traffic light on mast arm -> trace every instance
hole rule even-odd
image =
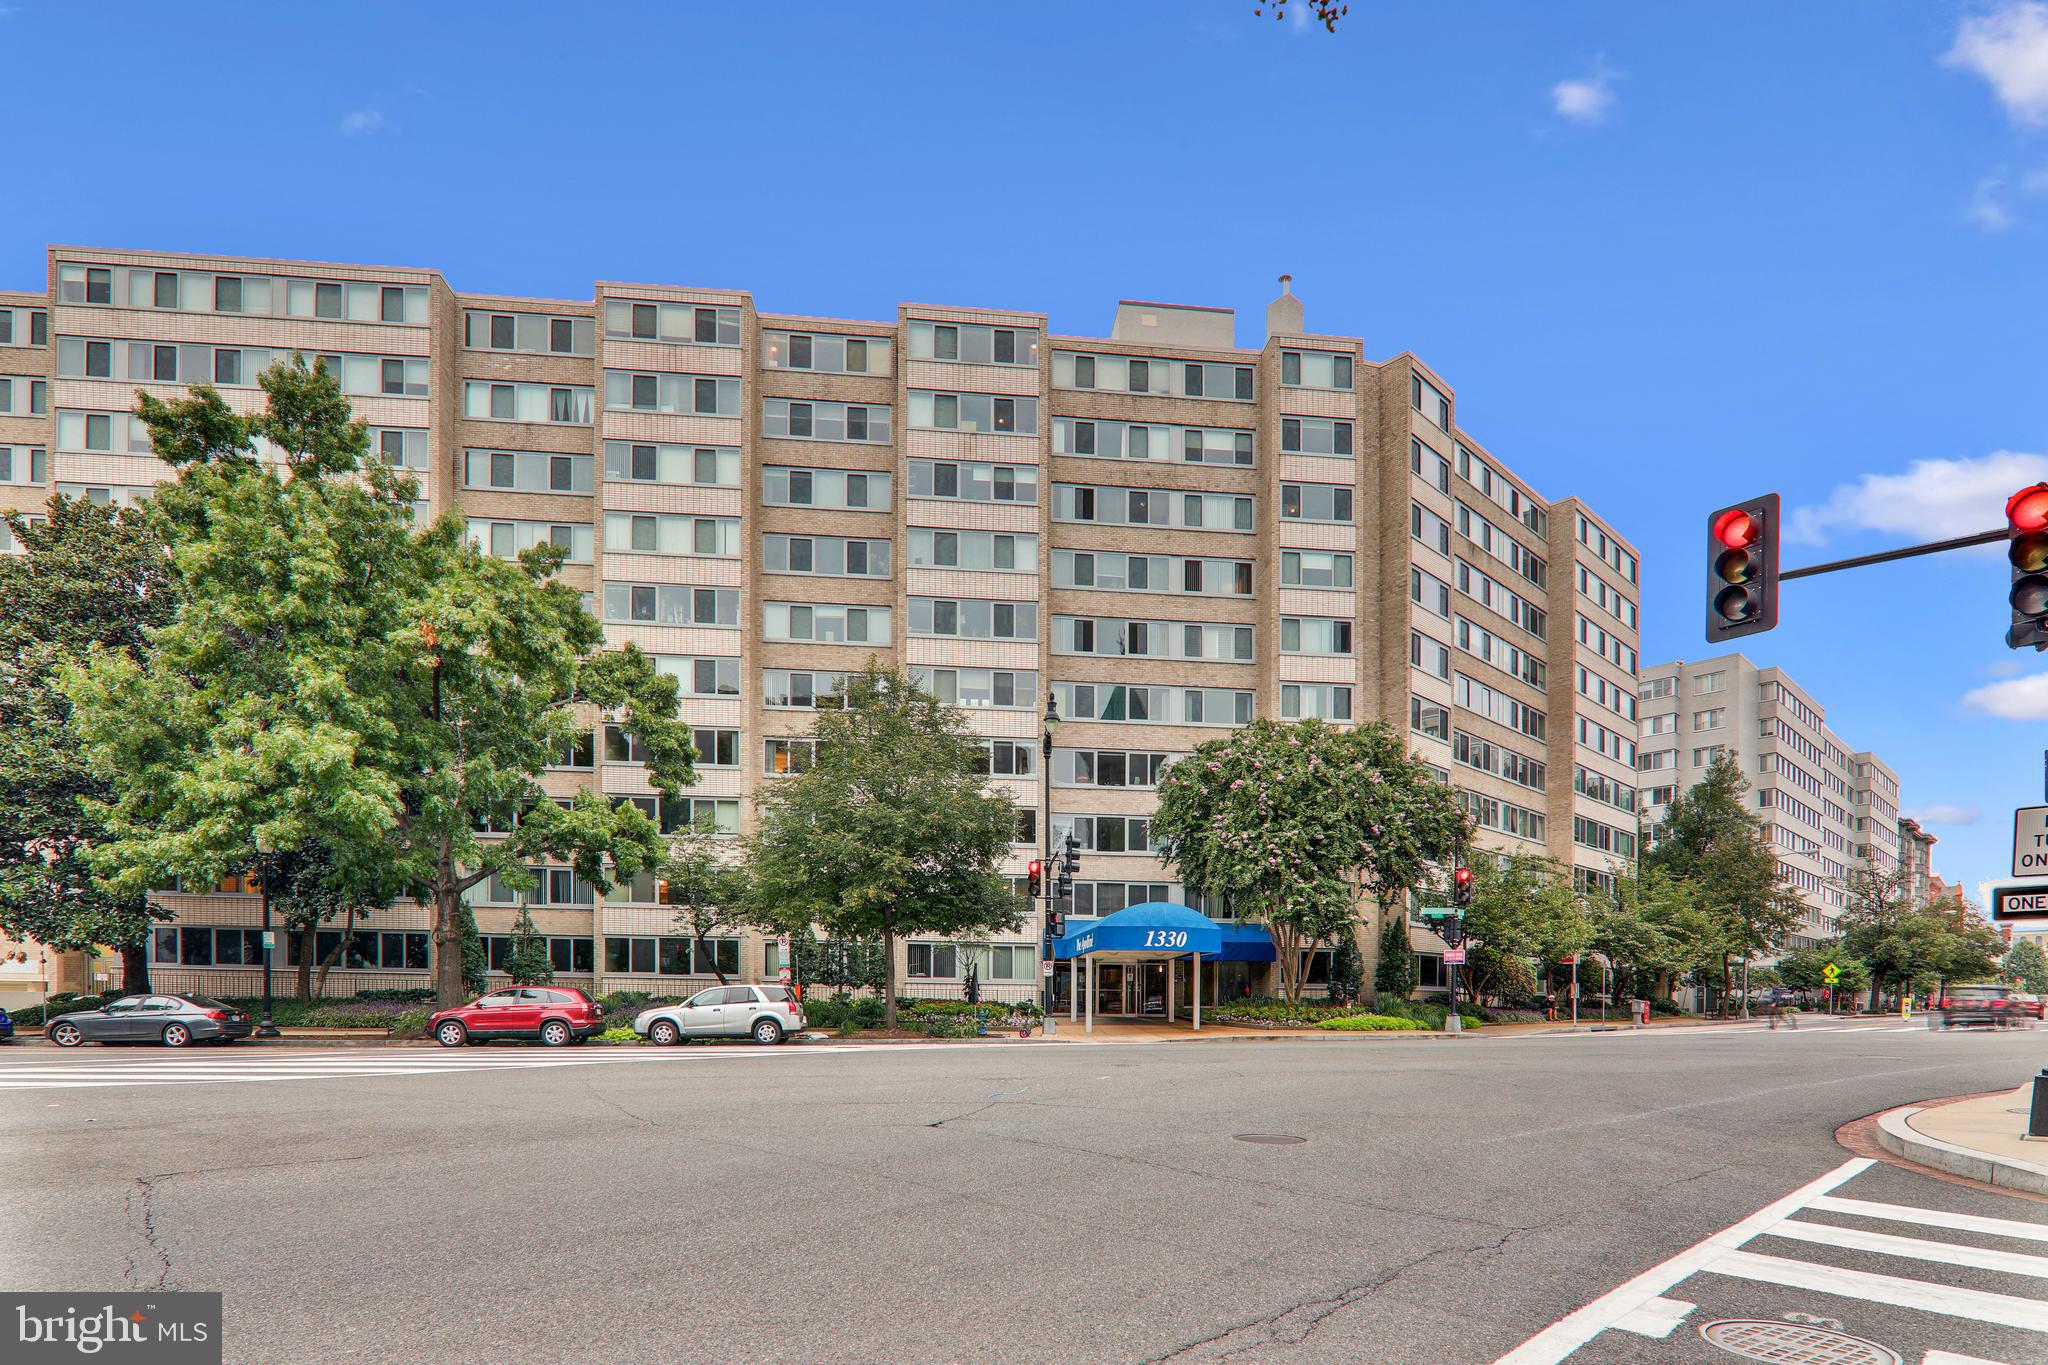
[[[1778,621],[1777,594],[1780,498],[1775,492],[1714,511],[1709,518],[1706,639],[1713,643],[1770,630]]]
[[[2006,505],[2008,528],[2008,557],[2012,567],[2009,595],[2012,617],[2006,640],[2010,648],[2048,649],[2048,482],[2021,489],[2009,498]]]

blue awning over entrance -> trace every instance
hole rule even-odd
[[[1222,939],[1219,957],[1221,961],[1256,963],[1277,961],[1277,954],[1269,931],[1264,925],[1232,924],[1219,924]]]
[[[1185,905],[1161,901],[1136,905],[1075,929],[1055,943],[1055,958],[1065,960],[1084,955],[1110,953],[1163,957],[1194,953],[1213,958],[1223,952],[1224,927]]]

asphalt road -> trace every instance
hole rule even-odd
[[[1104,1360],[1488,1362],[1666,1259],[1844,1166],[1837,1125],[1900,1102],[2018,1085],[2048,1060],[2048,1035],[1806,1029],[1793,1033],[1705,1030],[1555,1037],[868,1048],[475,1050],[0,1051],[0,1289],[223,1289],[230,1361]],[[1699,1310],[1665,1339],[1601,1333],[1573,1361],[1732,1361],[1693,1330],[1707,1315],[1826,1318],[1917,1363],[1933,1347],[2012,1365],[2048,1360],[2048,1332],[1807,1289],[1698,1275],[1668,1292]],[[2048,1203],[1983,1192],[1878,1163],[1834,1192],[1887,1206],[2048,1227]],[[2016,1272],[1761,1241],[1757,1249],[2039,1300],[2048,1281]],[[1975,1245],[2025,1251],[2024,1239],[1942,1232]],[[1234,1140],[1255,1132],[1307,1139],[1277,1146]]]

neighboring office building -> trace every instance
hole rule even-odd
[[[1899,872],[1901,893],[1914,905],[1925,904],[1931,897],[1932,879],[1931,856],[1937,837],[1925,832],[1916,820],[1902,816],[1899,821]]]
[[[1812,946],[1836,937],[1847,875],[1856,868],[1898,873],[1904,837],[1899,826],[1897,775],[1872,753],[1853,751],[1827,726],[1822,706],[1779,668],[1759,668],[1739,653],[1654,666],[1643,669],[1640,769],[1644,792],[1646,828],[1653,830],[1678,792],[1692,786],[1721,751],[1735,749],[1780,872],[1806,906],[1806,919],[1787,946]]]
[[[458,511],[487,552],[508,555],[543,538],[569,547],[564,579],[587,592],[612,642],[635,641],[678,677],[701,754],[700,780],[664,820],[706,817],[737,834],[763,785],[804,765],[809,721],[868,655],[923,671],[938,694],[967,708],[1022,816],[1009,871],[1019,876],[1041,842],[1039,721],[1049,687],[1062,715],[1053,758],[1053,834],[1082,840],[1077,917],[1185,893],[1149,850],[1153,787],[1164,764],[1253,715],[1389,720],[1461,791],[1489,846],[1551,854],[1594,882],[1634,855],[1638,565],[1634,549],[1577,500],[1546,504],[1454,422],[1452,387],[1409,354],[1369,363],[1357,338],[1310,335],[1291,292],[1273,303],[1262,348],[1238,349],[1230,310],[1123,302],[1109,338],[1049,337],[1040,313],[905,305],[886,323],[758,314],[749,293],[601,282],[579,302],[458,294],[436,271],[53,247],[47,293],[0,295],[0,370],[18,400],[0,424],[0,497],[31,510],[53,489],[128,504],[168,474],[129,413],[137,387],[170,398],[205,380],[243,411],[260,406],[257,373],[294,349],[329,358],[383,456],[420,479],[423,514]],[[602,898],[565,868],[548,868],[532,901],[564,979],[676,992],[717,967],[745,978],[774,973],[774,946],[745,933],[695,953],[645,880]],[[245,883],[162,895],[179,914],[155,949],[165,982],[245,993],[257,906]],[[427,912],[403,904],[359,934],[331,990],[424,982]],[[584,785],[657,808],[630,736],[598,723],[544,784],[561,797]],[[1030,926],[982,951],[981,976],[993,995],[1037,989],[1036,935]],[[913,941],[900,964],[912,989],[954,990],[969,949]],[[486,885],[473,898],[481,928],[499,955],[517,911],[509,891]],[[1136,971],[1105,974],[1099,1011],[1138,1009],[1160,986]],[[1268,988],[1261,968],[1229,963],[1205,984],[1206,997]]]

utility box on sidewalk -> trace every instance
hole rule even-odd
[[[1650,1001],[1642,999],[1631,1000],[1631,1007],[1634,1026],[1639,1027],[1646,1027],[1649,1021],[1650,1011]]]

